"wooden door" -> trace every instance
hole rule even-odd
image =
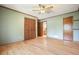
[[[38,36],[43,36],[43,22],[38,22]]]
[[[73,17],[72,16],[70,17],[64,18],[63,25],[64,23],[64,28],[63,26],[64,30],[64,40],[68,41],[72,41],[73,40],[73,36],[72,25],[73,21],[72,23]]]
[[[34,19],[26,18],[25,17],[24,26],[24,36],[25,40],[32,39],[36,38],[36,21]]]

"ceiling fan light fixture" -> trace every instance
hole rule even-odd
[[[53,7],[53,5],[49,4],[38,4],[38,9],[34,10],[37,11],[42,14],[42,13],[46,13],[51,12],[51,11]]]
[[[45,10],[42,10],[39,12],[44,13],[45,13]]]

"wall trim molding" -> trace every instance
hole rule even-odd
[[[20,11],[9,8],[4,6],[0,5],[0,7],[11,10],[22,14],[26,15],[37,18],[38,20],[38,17],[28,14],[24,13]]]
[[[62,15],[72,13],[77,12],[79,11],[75,11],[67,13],[66,13],[54,16],[48,17],[40,20],[46,20],[44,19],[52,18],[57,16],[61,16]]]

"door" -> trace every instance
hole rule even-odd
[[[26,18],[25,17],[24,26],[24,38],[25,40],[32,39],[36,38],[36,21],[34,19]]]
[[[47,23],[46,21],[43,22],[38,22],[38,36],[41,36],[46,37],[47,33],[47,25],[46,27]]]
[[[72,23],[73,17],[72,16],[70,17],[64,18],[63,22],[64,26],[63,29],[64,27],[64,40],[67,41],[72,41],[73,39],[73,34],[72,25],[73,21]]]
[[[38,21],[38,36],[43,36],[43,22]]]

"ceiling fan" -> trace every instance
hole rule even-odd
[[[38,4],[37,8],[31,11],[37,11],[41,14],[42,13],[48,13],[52,11],[53,5],[51,4]]]

